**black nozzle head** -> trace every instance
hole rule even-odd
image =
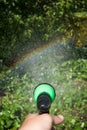
[[[40,95],[39,96],[37,102],[37,107],[39,111],[39,114],[48,113],[49,113],[49,110],[51,106],[51,99],[49,95],[45,93],[44,93]]]

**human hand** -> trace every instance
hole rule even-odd
[[[19,130],[52,130],[50,129],[54,130],[52,129],[53,125],[57,125],[63,122],[64,121],[64,117],[61,115],[57,116],[48,114],[40,114],[42,115],[34,114],[30,114],[32,115],[28,115],[26,119],[24,121],[22,125]]]

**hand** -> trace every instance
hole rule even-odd
[[[54,130],[52,129],[53,125],[57,125],[63,122],[64,118],[62,115],[56,116],[48,114],[42,114],[40,115],[36,114],[32,114],[28,116],[27,117],[23,123],[20,129],[18,130],[52,130],[50,129]]]

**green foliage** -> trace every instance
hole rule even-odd
[[[78,60],[73,60],[65,62],[62,64],[60,72],[61,71],[65,71],[66,73],[65,72],[66,76],[67,81],[68,80],[73,79],[77,79],[75,78],[80,79],[87,80],[87,60],[83,59],[76,59]]]
[[[4,91],[3,97],[0,97],[0,130],[15,130],[19,128],[23,120],[28,113],[36,112],[36,108],[33,102],[32,97],[33,89],[31,87],[35,85],[32,81],[31,77],[27,74],[23,73],[22,76],[17,74],[15,70],[11,70],[11,69],[7,72],[3,71],[4,70],[7,70],[7,66],[11,66],[12,64],[16,62],[17,58],[20,58],[24,54],[37,47],[49,40],[53,37],[57,35],[60,40],[62,34],[65,38],[65,42],[67,38],[73,40],[70,40],[70,45],[66,44],[67,47],[63,46],[64,50],[63,52],[64,56],[63,56],[66,62],[60,64],[58,72],[53,77],[51,74],[49,81],[54,78],[56,86],[57,96],[56,100],[51,109],[51,113],[59,114],[63,114],[65,117],[65,122],[57,128],[65,130],[87,130],[87,122],[86,124],[87,118],[87,88],[86,90],[87,82],[87,49],[86,45],[87,41],[87,0],[66,0],[68,1],[62,0],[55,1],[43,0],[39,1],[35,0],[31,1],[32,0],[1,0],[0,3],[0,44],[0,71],[2,70],[0,74],[0,91]],[[67,59],[67,55],[70,57]]]
[[[4,97],[0,99],[0,130],[8,129],[11,130],[17,130],[17,129],[20,125],[26,115],[34,111],[35,111],[35,109],[33,105],[32,97],[30,96],[31,90],[29,87],[30,82],[28,78],[27,79],[27,75],[24,75],[21,80],[18,76],[16,77],[12,77],[10,78],[11,82],[5,86],[3,86],[7,88],[6,89],[5,96]]]
[[[75,35],[78,40],[78,35],[81,30],[81,25],[83,25],[81,22],[85,20],[80,19],[78,14],[81,12],[82,16],[81,18],[85,15],[85,19],[86,18],[87,8],[87,4],[86,0],[81,0],[77,2],[77,1],[72,0],[64,1],[66,0],[50,1],[49,0],[43,1],[44,0],[40,1],[33,0],[35,1],[30,0],[28,1],[12,0],[14,1],[6,0],[1,0],[0,3],[1,6],[0,11],[0,19],[1,17],[0,24],[0,59],[2,59],[4,64],[8,66],[9,66],[19,58],[25,53],[31,49],[33,48],[33,49],[37,47],[37,46],[45,41],[47,41],[53,37],[56,36],[61,36],[62,34],[69,37],[74,37]],[[85,28],[85,31],[83,32],[87,32]],[[83,43],[81,42],[83,45],[84,43],[83,41]]]
[[[50,112],[53,114],[63,114],[65,118],[65,119],[64,123],[57,127],[58,129],[63,130],[61,129],[68,130],[74,130],[72,129],[79,130],[86,130],[87,126],[87,122],[86,124],[87,118],[87,114],[86,116],[87,110],[87,88],[86,90],[87,84],[87,71],[86,73],[87,67],[87,60],[81,59],[79,59],[75,61],[74,60],[63,62],[59,67],[59,69],[55,77],[54,75],[54,81],[59,84],[55,84],[56,88],[56,97],[55,101],[52,105]],[[26,116],[27,114],[36,112],[36,106],[32,99],[33,97],[33,88],[35,85],[35,83],[33,83],[30,77],[27,73],[22,76],[18,75],[14,70],[9,70],[5,75],[7,76],[5,77],[2,73],[0,77],[3,77],[3,82],[6,82],[6,84],[2,85],[0,88],[0,89],[3,88],[5,89],[5,96],[1,97],[0,102],[0,130],[8,129],[9,130],[15,130],[19,128],[22,122]]]
[[[60,65],[60,69],[58,70],[58,74],[56,78],[56,79],[58,82],[57,89],[56,87],[57,94],[56,101],[55,99],[55,104],[52,105],[51,112],[57,114],[63,114],[65,118],[65,119],[64,123],[59,126],[58,125],[58,129],[63,130],[61,129],[68,130],[74,130],[72,129],[79,130],[86,130],[87,128],[87,122],[86,124],[87,118],[87,99],[87,88],[86,90],[87,84],[87,60],[81,59],[77,59],[79,60],[74,61],[76,60],[67,61]]]

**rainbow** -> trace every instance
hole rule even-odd
[[[53,45],[58,43],[61,39],[59,38],[55,38],[54,40],[50,40],[52,41],[45,43],[47,44],[41,45],[35,49],[34,49],[31,51],[30,51],[19,59],[16,63],[13,64],[12,68],[15,67],[19,66],[25,62],[26,61],[28,61],[26,60],[32,57],[40,52],[41,52],[50,47],[53,46]]]

